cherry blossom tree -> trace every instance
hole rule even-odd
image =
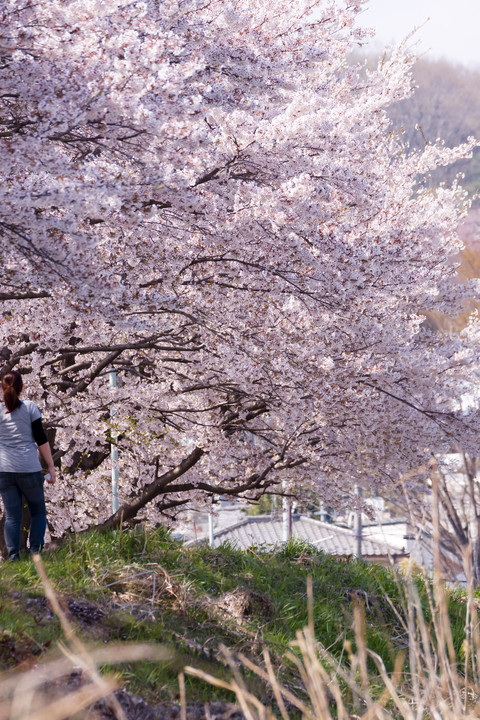
[[[457,392],[477,380],[478,322],[474,316],[460,337],[440,336],[422,327],[423,311],[450,312],[476,289],[458,284],[452,258],[461,245],[455,228],[468,206],[460,186],[432,188],[422,181],[438,166],[470,155],[475,141],[450,150],[437,143],[407,154],[400,136],[390,133],[386,108],[410,94],[412,57],[401,46],[367,75],[348,63],[349,54],[367,33],[357,27],[363,2],[188,0],[58,0],[2,0],[0,107],[1,351],[4,367],[24,369],[28,396],[40,402],[63,475],[50,497],[53,533],[106,521],[110,512],[109,443],[113,439],[120,447],[122,512],[110,524],[144,508],[149,518],[175,513],[189,502],[210,502],[220,495],[254,498],[275,487],[298,494],[313,487],[329,506],[346,501],[356,483],[380,491],[431,452],[447,451],[457,441],[467,450],[475,444],[479,418],[458,413]],[[108,388],[108,373],[114,369],[122,383],[114,392]]]

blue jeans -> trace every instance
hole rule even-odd
[[[31,518],[29,537],[30,552],[38,552],[43,548],[46,525],[46,513],[42,471],[26,473],[0,472],[0,493],[2,497],[6,515],[4,530],[5,541],[10,559],[15,559],[19,557],[20,549],[20,536],[22,513],[22,495],[27,502]]]

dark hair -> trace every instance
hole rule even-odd
[[[1,378],[1,385],[3,392],[3,400],[7,409],[7,412],[12,412],[21,405],[21,402],[19,396],[23,388],[23,382],[22,377],[18,371],[10,371]]]

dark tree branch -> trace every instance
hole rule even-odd
[[[154,499],[161,494],[165,487],[176,479],[184,474],[199,461],[204,454],[204,450],[197,447],[183,460],[176,467],[160,476],[156,476],[155,480],[143,489],[138,496],[122,505],[117,512],[112,515],[104,522],[93,527],[102,532],[112,529],[118,528],[122,523],[133,519],[141,509]]]
[[[441,416],[451,418],[455,417],[454,413],[450,412],[437,411],[424,409],[413,403],[392,393],[385,389],[375,384],[360,379],[359,383],[371,388],[380,393],[382,393],[394,399],[423,414],[428,417]]]
[[[19,300],[29,299],[44,298],[51,296],[47,291],[27,291],[25,292],[20,292],[0,293],[0,301]]]

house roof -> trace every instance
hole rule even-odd
[[[301,514],[292,516],[292,537],[305,541],[328,554],[345,556],[356,554],[356,537],[354,531],[326,523]],[[226,542],[240,549],[245,549],[255,546],[265,546],[281,544],[283,540],[283,522],[281,518],[277,518],[266,515],[248,517],[229,527],[216,532],[214,538],[214,548]],[[387,543],[375,541],[362,537],[362,555],[371,557],[380,556],[386,557],[395,552]]]

